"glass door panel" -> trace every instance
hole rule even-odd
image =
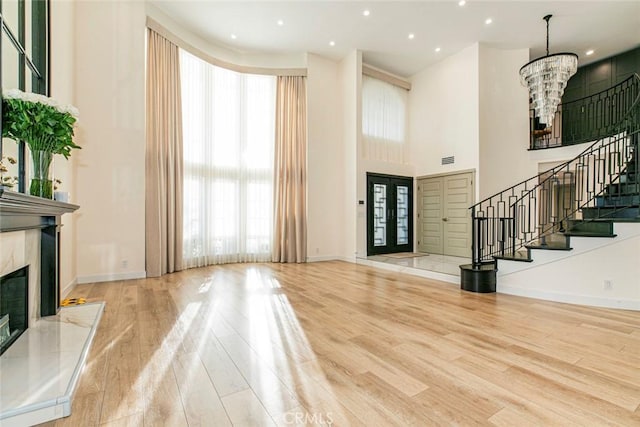
[[[406,185],[399,185],[396,187],[397,201],[396,199],[397,206],[397,210],[396,227],[397,225],[396,242],[397,245],[407,245],[409,241],[409,189]]]
[[[374,207],[374,222],[373,226],[374,242],[374,246],[378,247],[387,245],[387,211],[386,194],[387,186],[383,184],[374,184],[374,197],[373,201]]]

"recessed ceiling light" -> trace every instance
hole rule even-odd
[[[436,47],[435,50],[436,54],[437,53],[441,51],[441,48],[440,47]]]
[[[281,19],[277,21],[277,25],[279,26],[283,26],[284,25],[284,21]]]
[[[370,11],[368,10],[364,10],[363,12],[363,16],[365,16],[365,17],[370,15]]]
[[[237,39],[237,36],[235,34],[231,34],[231,38],[233,39]]]
[[[458,3],[458,5],[462,7],[463,6],[467,3],[466,2],[465,0],[460,0]]]
[[[492,23],[492,21],[493,23],[492,18],[488,18],[485,20],[485,24],[488,25]]]
[[[409,33],[408,35],[408,39],[413,40],[415,37],[416,36],[412,33]]]
[[[331,46],[335,46],[335,41],[330,41],[329,44]]]
[[[592,49],[587,51],[584,53],[588,56],[592,55],[594,53],[594,49],[593,51]]]

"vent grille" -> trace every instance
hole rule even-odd
[[[443,157],[441,160],[441,164],[443,165],[454,164],[455,160],[455,157],[453,156],[449,156],[447,157]]]

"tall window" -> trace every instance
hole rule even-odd
[[[401,88],[368,76],[363,76],[362,87],[362,128],[364,155],[367,159],[398,163],[407,163],[407,148],[406,139],[408,91]]]
[[[184,150],[184,263],[187,268],[219,263],[270,261],[272,244],[273,190],[273,164],[275,133],[275,77],[242,74],[210,65],[185,51],[181,51],[181,68]]]
[[[4,1],[0,0],[0,12],[2,24],[0,31],[0,88],[9,89],[19,89],[26,92],[49,95],[49,78],[48,74],[49,52],[49,2],[45,0],[20,0]],[[0,157],[5,156],[13,157],[18,159],[18,164],[9,170],[8,176],[19,176],[18,191],[26,192],[25,166],[27,149],[23,140],[17,143],[4,138],[0,143]],[[0,101],[0,134],[3,127]]]

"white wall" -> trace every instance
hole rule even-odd
[[[144,138],[145,114],[145,2],[80,1],[76,4],[75,29],[76,51],[75,85],[76,103],[81,113],[77,140],[83,148],[76,154],[77,176],[74,202],[82,206],[76,215],[77,227],[77,273],[79,282],[96,281],[145,276],[144,198],[145,184],[145,142]]]
[[[315,261],[340,258],[343,254],[344,227],[343,220],[346,172],[342,141],[343,136],[342,127],[342,88],[339,76],[339,64],[314,54],[307,54],[308,77],[307,82],[308,147],[307,158],[308,196],[307,205],[308,213],[307,224],[308,234],[307,251],[309,261]]]
[[[525,179],[537,174],[537,165],[529,159],[529,133],[528,90],[520,84],[519,68],[529,61],[529,49],[506,50],[491,48],[480,43],[479,48],[479,168],[478,179],[480,200]]]
[[[50,82],[51,96],[61,103],[75,105],[74,80],[75,82],[74,63],[75,50],[74,45],[74,2],[51,2],[50,17],[51,27],[50,31],[51,43],[51,69]],[[75,284],[77,273],[76,219],[77,213],[62,215],[62,227],[60,233],[60,282],[62,298]],[[61,156],[56,156],[54,160],[53,169],[54,178],[62,180],[62,184],[58,186],[58,191],[66,191],[70,193],[71,203],[76,203],[75,166],[80,151],[73,150],[71,156],[68,160]]]
[[[637,257],[640,252],[640,225],[633,223],[616,223],[613,228],[617,238],[597,238],[571,237],[572,251],[550,251],[536,250],[532,252],[533,263],[518,263],[510,261],[499,261],[498,266],[497,288],[498,292],[570,303],[640,310],[640,264]],[[611,289],[605,289],[604,281],[611,281],[612,285]]]
[[[529,161],[533,164],[538,165],[545,163],[559,163],[571,160],[579,155],[592,144],[590,143],[584,143],[582,144],[572,145],[570,146],[551,149],[545,149],[529,151],[528,156]]]
[[[344,161],[344,180],[342,184],[344,191],[342,208],[343,222],[342,247],[342,257],[351,261],[355,261],[357,246],[357,218],[359,210],[357,203],[358,198],[357,189],[357,165],[359,141],[361,132],[361,115],[360,110],[361,102],[360,98],[361,86],[362,54],[358,51],[352,51],[339,63],[339,77],[342,90],[342,116],[343,124],[342,129],[343,133],[342,140],[342,154]]]
[[[410,157],[415,167],[416,176],[444,173],[469,169],[479,169],[479,87],[478,72],[479,44],[474,44],[418,73],[411,77],[412,89],[409,96],[410,123],[409,127]],[[455,164],[441,166],[441,157],[455,156]]]

